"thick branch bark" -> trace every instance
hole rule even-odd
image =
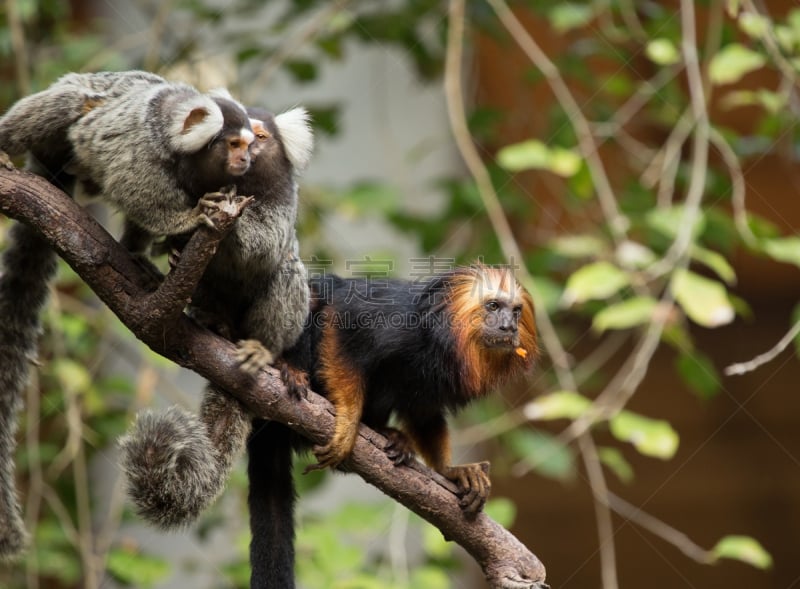
[[[154,293],[147,290],[153,280],[104,229],[69,197],[39,177],[0,166],[0,212],[36,228],[134,334],[156,352],[208,379],[243,402],[255,415],[284,423],[315,443],[325,443],[333,431],[334,413],[329,401],[311,392],[307,400],[295,401],[286,392],[276,370],[264,371],[256,380],[239,370],[234,357],[235,345],[202,328],[180,312],[197,283],[210,257],[229,226],[222,226],[216,231],[202,228],[197,231],[182,254],[179,266]],[[397,467],[384,455],[385,438],[362,425],[353,454],[345,466],[440,529],[445,537],[460,544],[479,563],[492,587],[511,589],[544,588],[545,570],[541,562],[515,537],[483,513],[468,520],[459,507],[453,484],[421,464]]]

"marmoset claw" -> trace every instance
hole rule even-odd
[[[237,342],[237,351],[235,356],[242,370],[250,374],[255,374],[262,369],[274,363],[274,355],[267,349],[258,340],[250,339]]]

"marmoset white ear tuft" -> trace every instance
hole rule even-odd
[[[305,108],[298,107],[275,116],[275,123],[278,128],[287,157],[296,171],[302,171],[309,163],[313,148],[313,134],[310,124],[309,115]]]
[[[198,151],[210,142],[223,127],[223,115],[219,106],[208,96],[198,95],[177,106],[170,116],[169,131],[169,136],[172,148],[178,153],[193,153]]]

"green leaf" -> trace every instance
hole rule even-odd
[[[137,587],[150,587],[167,576],[171,571],[169,563],[165,560],[125,549],[117,548],[109,552],[106,565],[109,572],[115,579],[123,583]]]
[[[731,322],[734,318],[735,312],[724,286],[718,282],[706,278],[687,270],[677,270],[673,275],[671,287],[674,297],[689,318],[700,325],[707,327],[717,327]]]
[[[760,569],[767,569],[771,568],[773,564],[773,560],[769,552],[766,551],[758,541],[748,536],[738,535],[730,535],[724,537],[712,548],[711,552],[716,559],[723,558],[735,559],[746,563]]]
[[[619,244],[615,252],[616,258],[619,263],[623,268],[634,269],[642,269],[650,265],[656,261],[656,256],[651,249],[637,242],[626,240]]]
[[[769,256],[775,260],[800,266],[800,237],[792,236],[793,237],[763,239],[760,244],[763,251]]]
[[[729,262],[718,252],[695,245],[691,249],[691,257],[711,269],[724,281],[728,284],[734,284],[736,281],[735,271]]]
[[[550,241],[549,246],[554,252],[562,256],[570,258],[583,258],[594,257],[607,250],[607,245],[605,241],[596,236],[587,234],[581,235],[567,235],[556,238]]]
[[[630,483],[634,477],[634,472],[632,467],[617,448],[609,447],[600,447],[598,450],[598,456],[601,462],[607,467],[624,483]]]
[[[646,54],[649,59],[655,63],[662,66],[674,64],[680,61],[680,54],[676,47],[671,40],[663,38],[658,38],[650,41],[646,47]]]
[[[589,4],[576,4],[568,2],[561,2],[550,10],[548,16],[550,23],[558,33],[563,33],[576,28],[584,26],[590,22],[594,15],[593,7]]]
[[[75,361],[65,358],[60,358],[53,361],[51,368],[62,389],[74,391],[85,391],[92,385],[92,378],[86,366]]]
[[[771,23],[770,19],[762,15],[750,12],[743,12],[739,15],[738,22],[739,28],[748,36],[754,39],[762,39],[769,30]]]
[[[668,421],[648,418],[628,411],[623,411],[609,420],[610,432],[618,439],[632,444],[641,454],[666,460],[673,457],[678,447],[679,436]]]
[[[512,431],[504,437],[508,442],[508,446],[520,460],[527,464],[540,474],[558,480],[562,480],[573,477],[575,472],[574,457],[569,447],[565,446],[553,436],[544,432],[523,428]]]
[[[562,305],[569,306],[591,300],[602,300],[610,297],[629,284],[630,280],[627,273],[607,261],[600,261],[583,266],[572,274],[567,280],[565,290],[562,297]]]
[[[497,161],[500,166],[509,171],[516,172],[531,169],[545,169],[563,177],[570,177],[576,174],[581,167],[582,161],[581,157],[573,150],[561,147],[550,148],[539,140],[532,139],[506,146],[499,150],[497,154]]]
[[[690,354],[683,354],[679,356],[676,362],[677,369],[682,378],[689,388],[701,398],[710,398],[719,393],[721,386],[721,379],[715,367],[709,358],[698,351],[695,351]]]
[[[794,31],[790,27],[783,25],[777,25],[773,28],[773,32],[781,48],[782,49],[787,52],[792,52],[797,39]]]
[[[647,323],[651,320],[658,303],[656,299],[648,296],[642,296],[629,299],[609,306],[597,313],[593,319],[592,325],[594,329],[600,332],[610,329],[627,329]]]
[[[746,74],[762,67],[766,62],[764,56],[738,43],[731,43],[720,50],[711,60],[709,64],[709,76],[712,83],[720,85],[734,83],[738,81]]]
[[[506,146],[499,150],[497,154],[497,161],[500,166],[511,172],[516,172],[533,168],[540,169],[548,167],[550,155],[550,150],[545,144],[537,140],[528,140],[526,141]]]
[[[677,205],[671,207],[654,209],[646,215],[645,220],[648,225],[665,236],[674,239],[678,234],[681,228],[685,223],[684,214],[686,208],[682,205]],[[696,221],[692,230],[692,237],[695,238],[702,233],[705,228],[705,218],[702,211],[698,216]]]
[[[580,416],[588,409],[591,404],[590,400],[576,392],[570,391],[556,391],[538,397],[524,406],[524,413],[526,418],[532,421],[539,420],[552,420],[565,418],[574,419]]]
[[[577,173],[581,166],[583,160],[575,151],[565,148],[559,147],[551,148],[548,169],[559,176],[566,178],[571,177]]]
[[[501,497],[501,498],[490,499],[486,504],[484,510],[487,515],[499,523],[503,527],[508,528],[512,526],[515,520],[517,513],[516,505],[510,499]]]

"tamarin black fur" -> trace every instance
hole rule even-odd
[[[221,95],[204,95],[188,85],[169,82],[151,73],[132,71],[65,75],[47,89],[19,100],[0,119],[0,150],[12,156],[27,154],[26,167],[72,195],[77,181],[89,192],[118,207],[138,234],[123,236],[122,242],[132,249],[145,248],[151,235],[181,233],[212,222],[206,213],[220,205],[218,190],[246,172],[250,164],[249,146],[255,140],[246,112],[234,101]],[[32,228],[16,224],[9,234],[10,243],[3,256],[4,269],[0,282],[0,353],[4,367],[0,385],[0,559],[12,558],[22,551],[25,541],[13,477],[13,464],[15,421],[40,329],[39,314],[47,299],[47,285],[55,272],[56,255]]]
[[[531,297],[508,269],[477,265],[459,268],[438,276],[421,285],[404,281],[370,281],[332,277],[313,280],[312,290],[316,306],[299,344],[285,355],[289,363],[310,372],[312,387],[330,400],[337,410],[334,436],[323,447],[315,449],[319,467],[337,467],[352,451],[360,421],[389,435],[393,456],[402,463],[414,449],[430,467],[461,486],[463,508],[470,513],[480,510],[488,495],[489,479],[479,464],[452,465],[446,415],[485,395],[505,383],[521,376],[533,363],[538,353],[534,309]],[[401,430],[386,428],[393,414],[399,422]]]
[[[308,309],[308,291],[305,268],[299,257],[295,228],[297,209],[296,173],[307,167],[314,141],[305,109],[297,108],[275,116],[262,109],[247,109],[256,135],[251,169],[235,182],[239,194],[253,195],[254,201],[245,209],[212,258],[191,300],[190,311],[200,322],[238,343],[241,368],[252,373],[275,361],[284,350],[293,345],[301,334]],[[122,464],[128,480],[128,491],[140,516],[163,529],[187,526],[221,493],[233,465],[253,431],[250,447],[261,446],[261,427],[252,428],[250,413],[229,395],[210,384],[206,387],[198,417],[177,407],[160,414],[142,411],[130,432],[121,440]],[[254,488],[260,488],[260,474],[252,471]],[[182,238],[169,239],[168,243],[180,248]],[[258,503],[259,497],[251,491],[251,501]],[[271,432],[278,424],[267,424]]]
[[[510,381],[520,378],[531,368],[538,354],[533,300],[508,269],[477,265],[457,268],[422,282],[395,280],[368,281],[329,276],[311,279],[311,311],[299,342],[283,355],[292,368],[309,372],[313,389],[328,398],[336,408],[335,433],[327,444],[315,450],[320,467],[336,467],[351,453],[361,421],[388,436],[387,454],[400,465],[419,453],[428,465],[459,485],[461,506],[468,515],[480,511],[490,491],[490,482],[483,463],[452,465],[446,416]],[[251,589],[290,589],[294,587],[294,496],[291,453],[308,445],[281,423],[262,423],[253,429],[249,444],[251,543]],[[402,429],[387,428],[391,416],[397,417]]]

